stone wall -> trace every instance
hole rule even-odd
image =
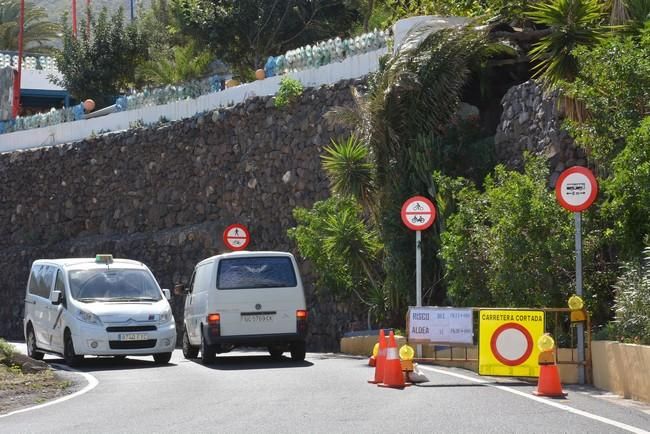
[[[495,136],[495,144],[497,160],[512,168],[521,168],[523,164],[523,155],[525,151],[547,157],[551,170],[551,176],[549,180],[549,186],[554,187],[557,177],[565,168],[576,165],[586,165],[584,150],[575,147],[573,140],[566,131],[561,128],[561,114],[558,108],[557,99],[552,95],[544,95],[543,91],[532,79],[508,90],[502,99],[503,112]]]
[[[222,232],[227,225],[237,222],[247,225],[251,233],[250,250],[295,250],[285,231],[294,225],[292,211],[296,206],[309,207],[316,201],[328,197],[328,182],[321,168],[320,149],[336,137],[345,137],[349,132],[326,122],[322,115],[334,106],[353,104],[349,87],[361,82],[342,82],[334,86],[306,90],[299,100],[287,108],[275,108],[271,97],[255,98],[235,107],[213,111],[181,121],[105,135],[75,143],[0,155],[0,259],[4,272],[0,287],[0,337],[17,338],[22,336],[23,299],[31,261],[40,258],[93,256],[97,253],[109,253],[142,261],[152,269],[162,287],[171,288],[176,282],[187,282],[194,266],[199,260],[224,251]],[[302,273],[307,287],[312,333],[308,342],[310,350],[336,350],[339,339],[349,323],[357,319],[349,308],[315,295],[314,280],[309,264],[302,263]],[[183,299],[175,298],[173,303],[177,320],[181,317]]]

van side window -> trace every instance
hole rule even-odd
[[[32,273],[30,277],[29,288],[30,293],[44,298],[48,298],[54,277],[55,268],[45,265],[37,265],[32,268]]]
[[[194,287],[195,284],[196,270],[194,270],[190,280],[188,284],[189,291],[193,293],[195,288]]]
[[[63,299],[63,305],[66,306],[65,297],[65,286],[63,278],[63,273],[61,270],[57,270],[55,285],[55,290],[61,292]]]

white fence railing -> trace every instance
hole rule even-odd
[[[49,126],[4,134],[0,134],[0,152],[8,152],[20,149],[48,146],[80,140],[95,134],[125,130],[136,124],[153,124],[163,119],[171,121],[191,117],[199,113],[240,103],[253,96],[274,95],[278,90],[282,76],[275,76],[198,97],[155,106],[150,106],[119,112],[96,118],[67,122]],[[378,69],[380,57],[387,53],[387,47],[346,58],[340,62],[327,64],[317,68],[302,70],[287,74],[300,81],[306,87],[316,87],[327,84],[333,84],[342,80],[362,77]]]

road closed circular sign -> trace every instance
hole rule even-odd
[[[556,183],[556,197],[561,206],[570,211],[579,212],[588,208],[594,201],[598,192],[598,184],[593,174],[589,169],[579,166],[574,166],[563,171],[560,175]]]
[[[424,230],[430,227],[435,220],[436,212],[434,205],[430,200],[422,196],[414,196],[405,201],[401,210],[401,217],[404,224],[411,230]]]
[[[244,225],[240,224],[232,224],[226,228],[223,234],[223,241],[227,248],[234,251],[242,250],[246,248],[250,242],[250,234],[248,230]]]

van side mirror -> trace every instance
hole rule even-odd
[[[186,294],[188,292],[185,286],[185,284],[180,283],[175,285],[173,290],[175,295],[181,296]]]
[[[61,291],[57,290],[53,290],[50,295],[49,299],[53,305],[57,305],[61,303],[62,298],[62,294]]]
[[[171,293],[169,289],[162,289],[162,291],[166,299],[169,300],[171,299]]]

